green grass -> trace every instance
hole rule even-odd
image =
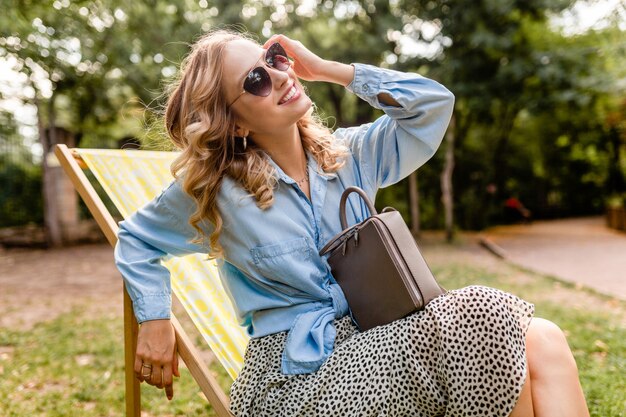
[[[86,318],[77,310],[48,322],[42,323],[27,331],[0,329],[0,415],[8,416],[122,416],[124,412],[124,391],[122,323],[119,316]],[[626,331],[623,320],[626,315],[625,303],[539,275],[502,263],[495,266],[473,265],[443,258],[431,263],[434,273],[446,288],[459,288],[467,285],[483,284],[511,292],[535,304],[537,316],[554,321],[565,331],[579,368],[582,384],[592,416],[601,417],[626,416],[624,394],[626,390]],[[212,410],[186,369],[181,369],[181,378],[176,381],[174,400],[168,403],[162,391],[142,384],[142,406],[147,416],[200,416],[213,415]],[[225,391],[229,392],[230,378],[214,363],[211,368],[216,374]]]
[[[0,329],[0,365],[0,416],[124,416],[124,384],[122,322],[119,317],[92,319],[83,319],[79,310],[63,315],[50,322],[40,324],[26,332]],[[142,384],[142,407],[149,415],[166,416],[206,416],[214,413],[187,370],[181,367],[181,377],[175,383],[174,399],[170,402],[165,398],[164,392]],[[228,375],[216,366],[211,366],[227,393],[230,385]]]

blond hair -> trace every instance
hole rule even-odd
[[[262,149],[249,141],[247,148],[243,151],[240,140],[235,137],[235,118],[227,104],[222,84],[224,77],[221,57],[228,42],[238,39],[246,39],[258,43],[246,35],[225,29],[219,29],[206,34],[193,44],[190,52],[183,60],[177,78],[168,88],[169,95],[165,111],[165,127],[172,142],[181,153],[173,162],[170,169],[175,179],[183,176],[182,189],[197,202],[197,210],[189,217],[189,224],[198,232],[192,242],[203,244],[207,237],[209,242],[209,259],[224,258],[223,249],[219,242],[219,236],[222,229],[222,218],[217,208],[216,201],[224,174],[229,176],[255,198],[258,207],[264,210],[273,205],[273,189],[277,182],[275,170]],[[325,126],[315,112],[310,111],[297,122],[303,148],[310,152],[324,172],[336,172],[345,164],[343,157],[349,154],[349,150],[342,144],[335,140],[329,128]],[[208,237],[199,224],[205,219],[215,226],[213,231]]]

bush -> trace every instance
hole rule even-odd
[[[606,203],[607,207],[612,208],[626,208],[626,193],[625,193],[621,195],[619,194],[614,194],[607,198]]]
[[[11,161],[0,164],[0,182],[2,186],[0,189],[0,227],[6,227],[24,225],[30,223],[39,224],[43,224],[42,171],[41,166],[29,164],[10,162]]]

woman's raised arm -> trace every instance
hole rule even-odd
[[[321,81],[337,83],[344,86],[374,107],[387,113],[373,123],[347,129],[338,129],[334,135],[346,141],[359,165],[362,176],[367,178],[373,194],[379,188],[394,184],[407,176],[432,157],[439,146],[449,123],[454,105],[454,95],[440,83],[417,74],[397,71],[358,63],[346,64],[322,59],[309,50],[300,42],[279,34],[273,36],[264,44],[265,48],[275,42],[279,42],[293,61],[293,67],[297,76],[308,81]]]
[[[353,80],[346,88],[375,108],[383,110],[385,114],[373,122],[354,127],[337,129],[334,134],[339,140],[343,140],[350,148],[358,165],[362,176],[366,181],[372,195],[380,188],[397,183],[426,162],[434,155],[442,140],[449,123],[454,105],[454,95],[440,83],[415,73],[409,73],[376,67],[371,65],[354,63],[355,75]]]

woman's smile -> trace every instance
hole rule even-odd
[[[289,104],[290,103],[297,100],[301,95],[301,91],[299,87],[298,89],[297,83],[294,82],[287,92],[285,94],[281,99],[278,104],[281,105]]]

